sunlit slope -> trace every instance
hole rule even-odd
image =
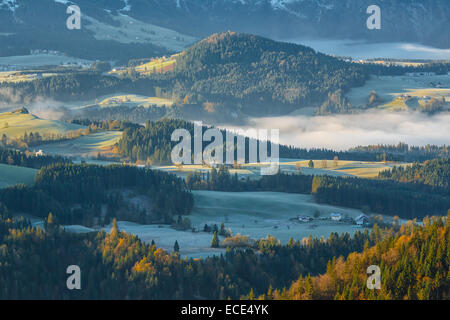
[[[113,153],[113,147],[120,139],[123,133],[119,131],[107,131],[105,132],[100,132],[80,137],[76,139],[48,143],[35,147],[44,151],[42,152],[49,154],[73,157],[96,157],[98,153],[105,154],[109,154]]]
[[[12,137],[23,136],[25,133],[38,132],[42,135],[51,133],[54,134],[64,134],[70,131],[74,131],[80,129],[84,129],[85,127],[79,125],[69,124],[64,122],[52,120],[45,120],[28,113],[14,112],[7,112],[5,113],[0,113],[0,135],[6,134],[7,136]]]

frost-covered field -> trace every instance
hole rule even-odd
[[[37,54],[35,55],[13,56],[4,57],[0,57],[0,65],[11,65],[25,67],[35,67],[49,65],[74,64],[83,65],[90,65],[91,61],[83,59],[76,58],[63,55],[47,54]]]
[[[4,164],[0,164],[0,188],[4,188],[18,184],[34,185],[34,178],[38,171],[34,169]]]
[[[192,223],[192,227],[196,228],[200,232],[182,231],[176,230],[167,225],[142,225],[126,221],[118,221],[118,229],[137,236],[146,243],[156,242],[156,246],[168,251],[172,251],[176,240],[180,244],[180,255],[197,258],[220,254],[225,252],[224,248],[215,249],[210,247],[212,237],[210,233],[202,232],[205,223],[209,225],[224,223],[226,228],[230,228],[235,236],[239,233],[254,239],[266,238],[268,234],[274,236],[286,244],[292,236],[295,240],[300,240],[311,235],[315,237],[327,237],[333,232],[354,234],[360,227],[349,224],[319,219],[329,217],[330,213],[337,212],[349,217],[355,217],[362,213],[358,210],[338,207],[328,205],[316,204],[310,195],[305,195],[271,192],[237,192],[194,191],[195,205],[193,212],[188,216]],[[290,220],[300,215],[308,215],[312,217],[317,210],[320,214],[320,218],[308,223],[301,223]],[[99,230],[77,225],[63,227],[68,231],[82,233]],[[43,226],[43,219],[31,218],[34,226]],[[109,225],[100,229],[109,232],[113,226]]]
[[[353,225],[324,221],[316,221],[304,224],[299,223],[289,220],[300,215],[312,215],[318,210],[322,217],[329,217],[330,212],[337,212],[350,217],[355,217],[362,213],[357,210],[317,204],[313,200],[311,196],[305,195],[270,192],[241,192],[237,193],[208,191],[194,191],[195,207],[192,213],[187,217],[192,221],[192,226],[201,231],[205,223],[209,225],[224,223],[226,228],[231,228],[233,233],[247,235],[254,239],[266,238],[269,234],[281,240],[283,243],[287,243],[290,237],[299,240],[310,235],[314,237],[328,237],[331,232],[347,232],[351,234],[362,228]],[[172,251],[176,240],[178,241],[181,255],[197,258],[222,253],[225,249],[216,249],[210,248],[212,237],[210,233],[199,232],[195,233],[188,231],[177,231],[168,226],[142,225],[121,220],[118,224],[119,229],[135,235],[150,244],[153,239],[157,246]],[[112,226],[105,226],[104,230],[109,231]]]
[[[118,229],[137,236],[142,240],[150,244],[154,240],[157,246],[168,251],[173,251],[175,241],[178,241],[180,248],[180,255],[197,258],[223,253],[226,251],[223,249],[215,249],[210,247],[212,235],[204,232],[195,233],[188,231],[178,231],[166,225],[140,225],[135,223],[124,221],[118,221]],[[111,225],[102,229],[108,232],[111,230]]]
[[[300,215],[307,215],[312,216],[318,210],[321,218],[329,217],[330,213],[337,212],[350,217],[355,217],[362,213],[358,210],[343,208],[315,203],[310,195],[306,195],[271,192],[226,192],[204,191],[194,191],[195,201],[195,208],[189,217],[195,227],[203,227],[204,223],[211,224],[224,222],[227,228],[231,228],[234,234],[239,233],[257,239],[265,237],[269,234],[276,237],[285,243],[292,237],[297,240],[310,235],[317,237],[323,236],[327,237],[331,232],[346,232],[353,233],[360,228],[351,225],[323,222],[316,222],[301,224],[289,220]]]

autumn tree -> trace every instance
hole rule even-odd
[[[217,231],[215,231],[213,235],[212,241],[211,243],[211,247],[214,248],[218,248],[219,246],[219,241]]]
[[[333,160],[335,168],[336,167],[337,167],[339,163],[339,159],[338,156],[335,156]]]
[[[118,236],[119,231],[118,228],[117,224],[117,220],[118,219],[114,218],[112,224],[111,235],[113,238]]]

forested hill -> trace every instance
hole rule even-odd
[[[366,75],[361,66],[350,64],[327,55],[316,52],[312,49],[304,46],[276,41],[254,35],[231,32],[215,34],[201,41],[184,51],[177,59],[177,67],[175,72],[171,74],[175,86],[174,92],[177,96],[185,98],[192,103],[203,102],[207,101],[218,104],[225,103],[241,103],[244,112],[251,114],[255,112],[259,115],[284,113],[299,107],[323,102],[330,92],[334,92],[339,89],[345,90],[364,83]]]
[[[315,299],[364,300],[368,299],[391,300],[448,300],[450,296],[449,266],[450,260],[450,215],[445,219],[426,219],[422,226],[414,226],[411,222],[402,226],[399,232],[388,236],[371,248],[367,247],[362,253],[352,253],[344,261],[343,257],[329,261],[326,274],[315,277],[301,277],[287,290],[270,290],[261,298],[270,299],[300,299],[304,300]],[[377,290],[371,290],[367,288],[367,268],[371,265],[380,266],[381,278],[381,288]]]

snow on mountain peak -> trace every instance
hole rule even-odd
[[[13,12],[19,7],[16,0],[0,0],[0,9],[5,9],[9,10]]]

